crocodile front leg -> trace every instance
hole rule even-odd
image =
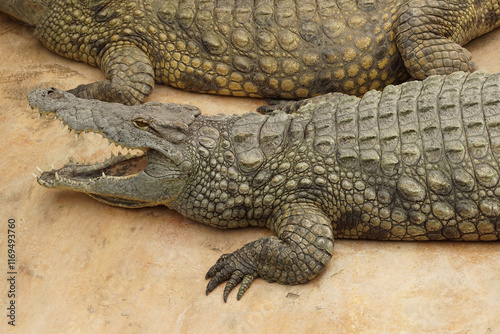
[[[493,29],[498,23],[499,18],[495,18],[494,9],[481,8],[492,5],[491,1],[455,0],[412,0],[400,9],[399,17],[395,29],[397,46],[404,61],[405,66],[412,77],[421,80],[432,75],[443,75],[458,71],[472,72],[478,68],[471,60],[471,55],[462,45],[485,32]],[[483,17],[487,12],[490,12],[489,18]]]
[[[332,257],[334,243],[331,223],[325,213],[312,204],[304,203],[293,203],[285,205],[276,212],[270,220],[270,228],[277,233],[278,237],[273,236],[262,238],[247,244],[240,249],[230,254],[224,254],[208,272],[206,278],[211,278],[206,290],[207,294],[224,281],[228,281],[223,293],[223,297],[225,302],[232,289],[241,283],[237,296],[238,301],[256,278],[260,277],[265,279],[269,282],[277,282],[283,284],[299,284],[308,282],[317,275]]]
[[[96,99],[108,102],[117,102],[128,105],[136,105],[142,103],[147,96],[151,93],[154,87],[154,71],[149,58],[146,53],[136,46],[130,45],[119,45],[108,48],[103,55],[100,66],[108,80],[82,85],[68,91],[78,97],[89,99]]]

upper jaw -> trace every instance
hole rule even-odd
[[[177,104],[170,104],[148,103],[136,106],[125,106],[121,104],[78,98],[71,94],[54,88],[30,91],[28,95],[29,106],[38,108],[39,114],[52,114],[63,123],[63,128],[66,126],[78,136],[81,132],[88,132],[99,133],[110,142],[123,147],[138,149],[152,149],[163,154],[168,159],[178,165],[185,159],[181,147],[185,140],[189,126],[200,113],[199,109],[192,106]],[[137,124],[138,119],[144,120],[151,119],[156,128],[141,129]]]

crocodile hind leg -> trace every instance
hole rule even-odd
[[[317,275],[332,257],[333,249],[333,233],[330,221],[323,212],[313,205],[300,203],[286,204],[272,216],[269,227],[277,233],[278,237],[273,236],[262,238],[247,244],[240,249],[230,254],[224,254],[208,272],[206,278],[212,278],[207,286],[207,294],[224,281],[228,281],[222,294],[225,302],[231,290],[241,283],[237,297],[238,301],[256,277],[265,278],[269,282],[278,282],[284,284],[298,284],[307,282]]]
[[[69,92],[80,98],[93,99],[109,102],[117,102],[128,105],[134,105],[142,103],[146,97],[150,94],[154,87],[154,71],[147,54],[137,47],[132,45],[121,45],[119,46],[113,46],[107,49],[102,58],[100,66],[108,79],[103,81],[78,86]]]
[[[492,1],[458,0],[411,0],[405,5],[401,7],[395,29],[396,42],[405,65],[411,76],[421,80],[432,75],[443,75],[458,71],[473,72],[477,66],[472,62],[470,53],[461,46],[477,36],[495,28],[500,23],[500,15],[492,9],[487,9],[488,4],[493,6]]]

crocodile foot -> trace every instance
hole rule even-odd
[[[232,289],[241,283],[237,296],[238,301],[250,286],[254,279],[258,277],[262,278],[269,282],[277,282],[283,284],[301,284],[307,282],[319,273],[332,257],[334,243],[331,222],[322,210],[315,205],[308,203],[294,203],[286,203],[271,219],[271,229],[277,232],[278,237],[272,236],[262,238],[249,243],[233,253],[223,255],[207,273],[206,278],[211,278],[207,286],[207,294],[214,290],[221,282],[228,281],[222,294],[225,302]]]
[[[136,46],[130,45],[115,45],[108,48],[103,56],[101,66],[108,80],[100,81],[89,84],[84,84],[68,91],[70,93],[80,98],[91,99],[96,99],[109,102],[116,102],[128,105],[136,105],[141,104],[152,91],[155,83],[154,79],[155,75],[153,67],[146,53]]]
[[[206,293],[207,295],[223,282],[228,281],[222,295],[225,303],[229,294],[237,285],[241,283],[236,299],[240,300],[243,295],[258,275],[256,266],[254,262],[245,251],[245,247],[230,254],[225,254],[220,257],[214,266],[210,268],[206,275],[206,279],[212,278],[211,279],[207,286]]]

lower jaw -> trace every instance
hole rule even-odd
[[[69,185],[87,184],[90,182],[106,178],[127,179],[135,176],[146,169],[147,165],[147,157],[144,153],[143,155],[122,155],[114,156],[100,163],[86,165],[71,162],[57,170],[42,172],[41,176],[37,178],[40,184],[49,187],[59,187],[56,185],[66,183]]]

